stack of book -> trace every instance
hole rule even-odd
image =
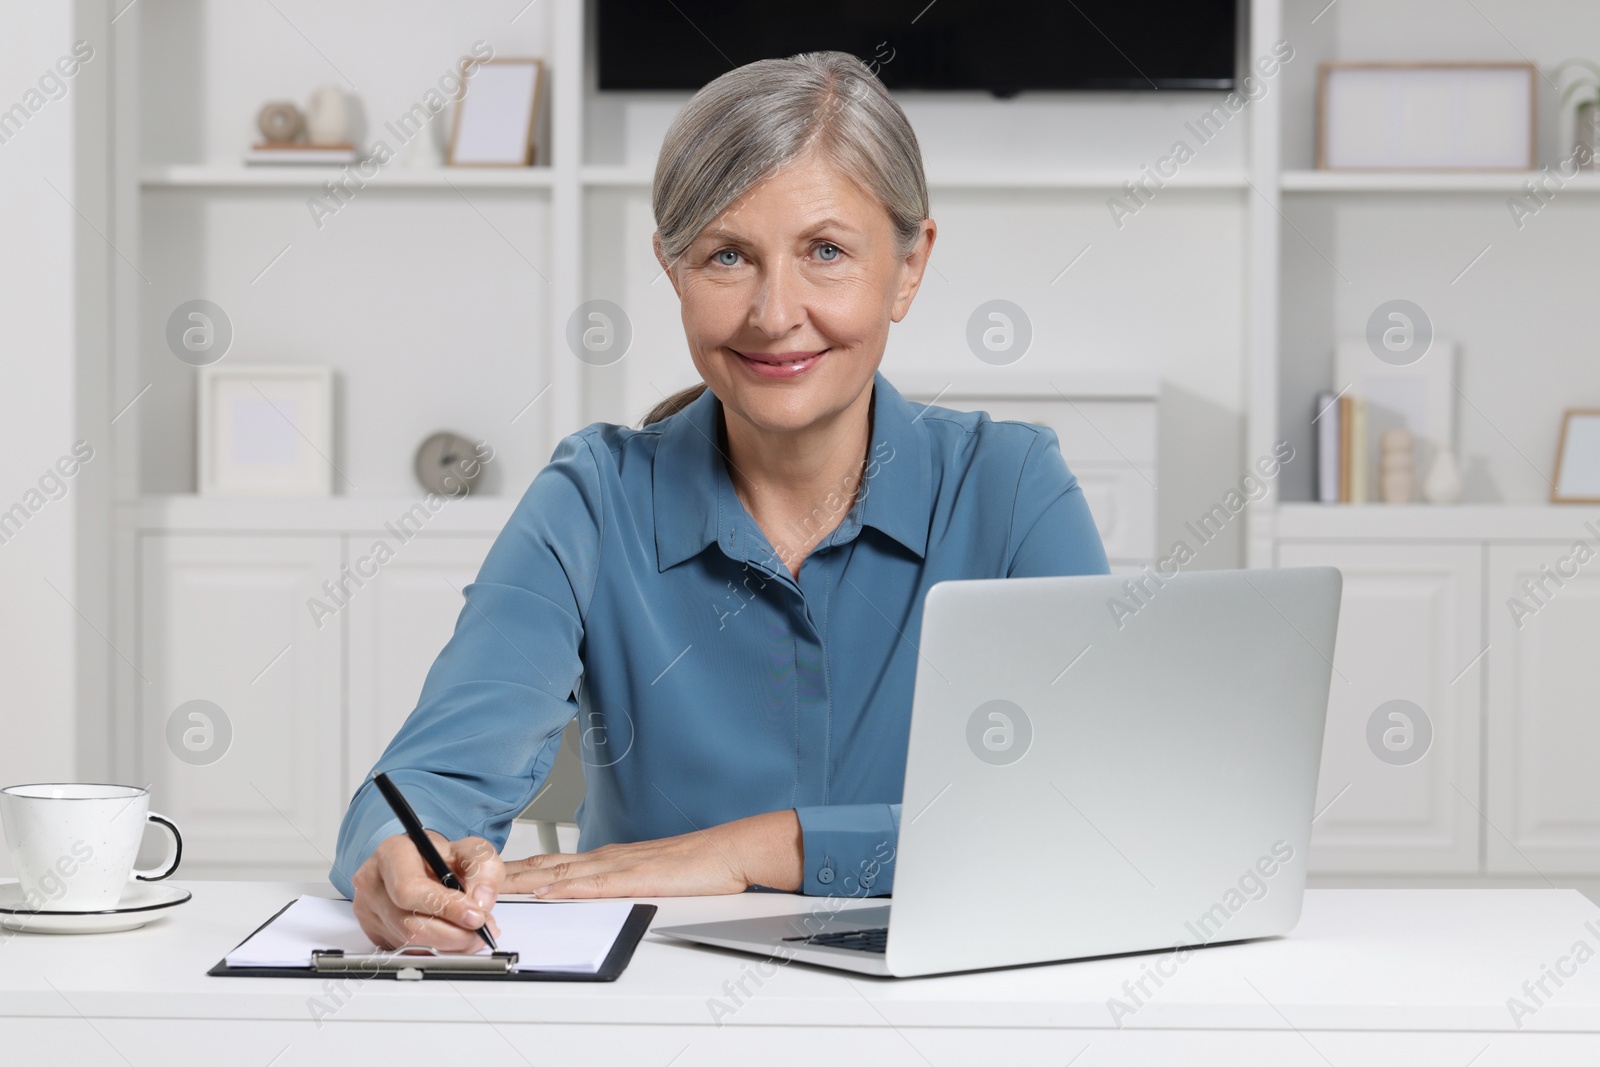
[[[301,142],[265,143],[257,142],[248,151],[244,161],[250,165],[300,165],[313,164],[344,165],[358,162],[359,158],[356,148],[351,144],[339,144],[319,145]]]
[[[1376,499],[1375,488],[1368,485],[1368,463],[1367,400],[1346,389],[1339,394],[1327,389],[1316,396],[1314,422],[1316,429],[1317,501],[1327,503],[1363,503]]]

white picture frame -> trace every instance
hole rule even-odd
[[[540,102],[540,90],[543,80],[543,62],[537,58],[496,58],[477,65],[467,76],[455,109],[446,162],[451,166],[502,167],[527,167],[534,162],[534,133]]]
[[[314,366],[224,364],[199,367],[197,407],[197,491],[202,496],[291,497],[327,497],[333,494],[333,373],[331,368]]]
[[[1338,63],[1319,65],[1317,168],[1332,170],[1532,170],[1535,166],[1537,70],[1530,63]]]
[[[1389,429],[1404,428],[1412,432],[1418,484],[1431,467],[1441,448],[1454,451],[1456,434],[1456,346],[1452,340],[1435,336],[1425,354],[1412,364],[1394,365],[1378,358],[1364,338],[1342,340],[1336,348],[1334,390],[1365,398],[1367,405],[1366,430],[1367,486],[1378,486],[1382,434]]]
[[[1551,486],[1551,503],[1600,503],[1600,409],[1570,409],[1564,412],[1558,449],[1555,480]]]

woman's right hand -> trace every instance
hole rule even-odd
[[[380,948],[394,949],[409,945],[425,946],[448,952],[470,952],[484,945],[476,930],[485,923],[497,938],[500,932],[491,912],[506,871],[497,849],[484,838],[471,837],[452,842],[434,831],[427,831],[436,848],[464,887],[463,893],[442,886],[409,838],[403,832],[383,840],[352,877],[354,913],[366,935]]]

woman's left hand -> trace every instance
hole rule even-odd
[[[534,893],[546,898],[646,897],[728,894],[741,892],[754,885],[795,892],[802,884],[802,837],[796,812],[791,809],[744,818],[675,837],[632,843],[614,844],[578,854],[544,854],[508,862],[500,893]]]

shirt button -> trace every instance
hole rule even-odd
[[[824,866],[817,873],[817,880],[822,884],[830,884],[834,878],[834,872],[832,868]]]
[[[864,875],[860,878],[860,883],[863,888],[869,889],[874,885],[875,879],[873,875]]]

